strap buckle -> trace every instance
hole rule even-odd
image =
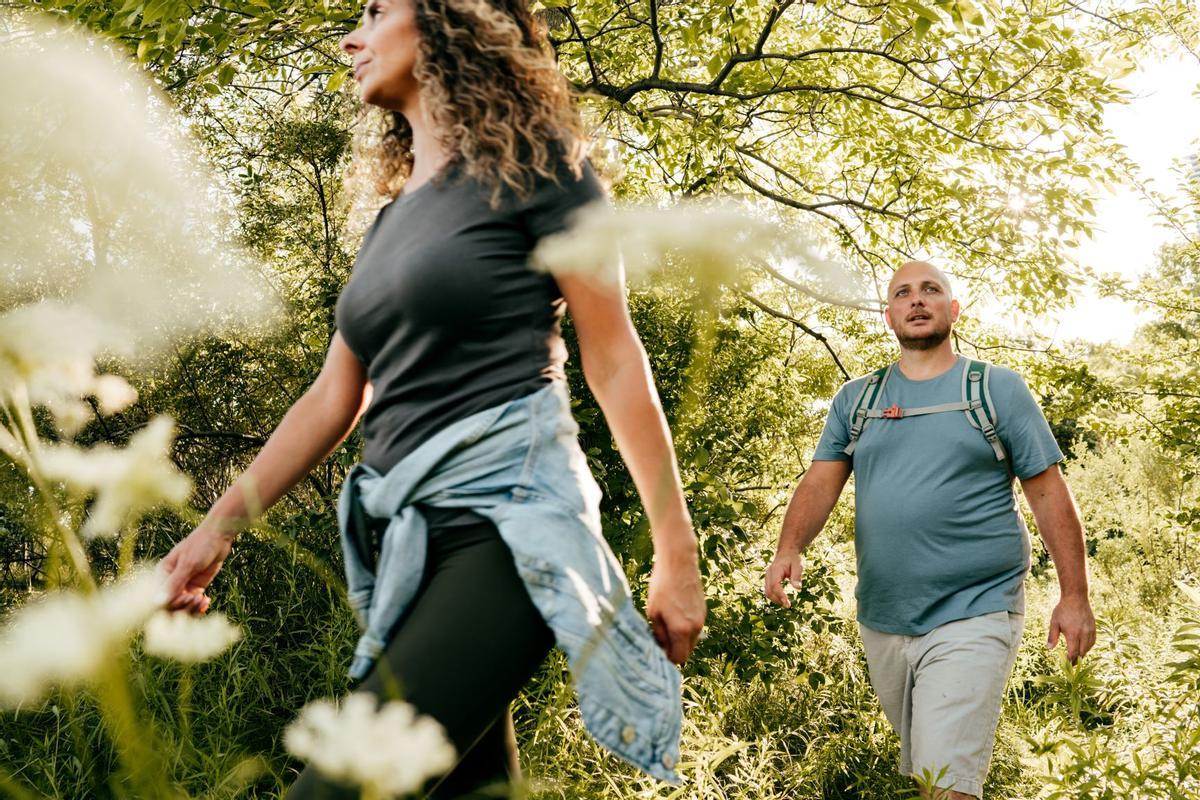
[[[882,418],[891,419],[901,419],[904,415],[904,410],[894,403],[882,412]]]

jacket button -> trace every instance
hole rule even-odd
[[[670,753],[665,753],[662,757],[661,761],[664,767],[669,770],[674,768],[676,761],[674,756]]]
[[[622,729],[621,736],[624,743],[628,745],[633,743],[636,738],[636,729],[631,725],[627,725]]]

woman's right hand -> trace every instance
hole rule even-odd
[[[656,557],[649,581],[646,610],[655,638],[669,659],[677,665],[682,665],[693,651],[701,634],[707,611],[706,602],[695,547],[684,547],[678,552]],[[687,530],[689,534],[694,537],[689,523]]]
[[[210,600],[205,594],[205,590],[220,569],[231,550],[233,535],[203,524],[177,544],[159,564],[165,583],[166,607],[171,610],[185,610],[189,612],[203,614],[208,608]]]

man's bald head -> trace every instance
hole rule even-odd
[[[884,313],[886,321],[897,337],[903,350],[929,350],[940,347],[946,342],[959,315],[959,305],[953,298],[950,280],[944,272],[931,264],[921,261],[909,261],[896,270],[889,283],[887,305]]]
[[[934,265],[924,261],[909,261],[899,267],[893,275],[889,282],[888,293],[888,303],[890,304],[895,296],[897,288],[903,285],[918,287],[926,280],[931,280],[939,284],[949,299],[953,299],[953,291],[951,282],[946,273]]]

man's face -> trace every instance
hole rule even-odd
[[[910,263],[898,270],[889,286],[889,297],[885,317],[890,327],[895,333],[902,348],[912,350],[929,350],[938,346],[947,339],[959,313],[958,302],[951,297],[948,282],[940,272],[929,265],[921,263]]]

